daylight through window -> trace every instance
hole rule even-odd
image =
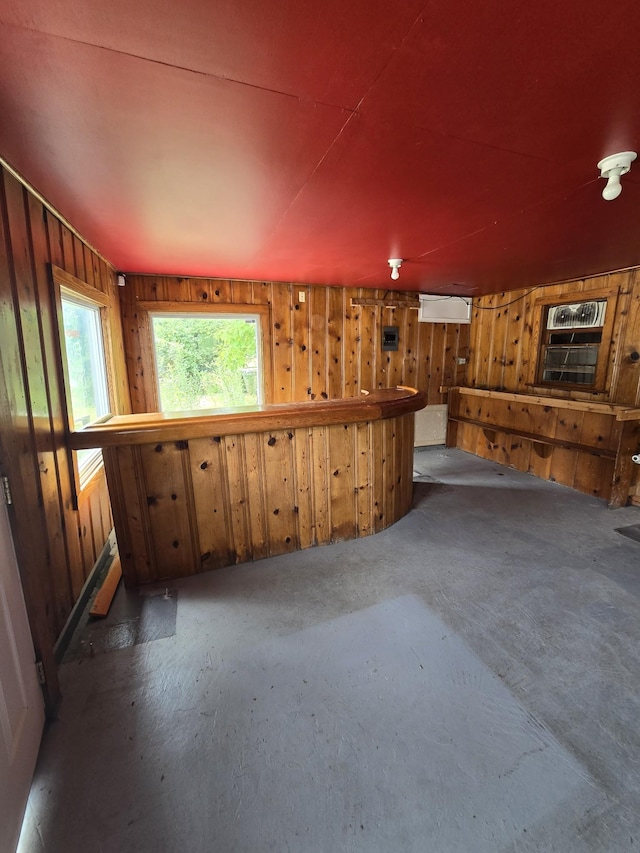
[[[102,330],[100,306],[69,291],[62,291],[61,296],[68,383],[74,430],[78,430],[102,418],[110,412],[109,396]],[[85,481],[101,458],[100,450],[81,450],[77,455],[79,472],[81,483]]]
[[[182,313],[172,314],[151,315],[160,411],[179,411],[237,406],[251,406],[262,402],[262,382],[259,339],[259,317],[255,315],[223,315],[207,316]]]

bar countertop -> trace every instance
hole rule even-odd
[[[70,446],[76,450],[89,448],[151,443],[157,441],[185,440],[211,435],[220,436],[268,431],[273,429],[353,423],[388,419],[420,410],[426,405],[426,393],[410,387],[398,386],[397,388],[373,390],[358,397],[279,404],[264,404],[253,407],[240,407],[178,412],[148,413],[112,416],[108,420],[71,433]]]

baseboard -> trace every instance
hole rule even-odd
[[[115,533],[113,528],[102,550],[89,574],[66,622],[54,646],[54,656],[57,664],[60,664],[66,652],[74,632],[85,609],[91,595],[102,572],[110,562],[117,549]]]

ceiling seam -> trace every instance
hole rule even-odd
[[[456,244],[464,241],[474,236],[511,220],[538,207],[543,206],[551,202],[558,194],[553,195],[536,202],[526,207],[522,208],[469,233],[425,252],[405,259],[405,260],[414,262]],[[597,182],[598,179],[591,179],[577,187],[568,193],[564,192],[560,194],[566,196]]]
[[[277,89],[195,68],[180,65],[154,58],[83,40],[22,25],[0,21],[2,25],[42,35],[46,37],[111,53],[117,56],[123,56],[174,70],[208,78],[222,82],[230,83],[264,92],[283,96],[299,102],[306,101],[312,104],[352,113],[356,111],[358,107],[340,105],[322,101],[309,97]]]
[[[362,116],[360,107],[366,97],[388,67],[394,55],[402,46],[427,7],[425,6],[411,24],[402,38],[398,47],[392,47],[387,59],[358,101],[355,107],[350,110],[350,114],[322,156],[302,184],[292,200],[283,213],[274,229],[264,243],[265,246],[275,237],[290,211],[306,187],[321,167],[355,116]]]

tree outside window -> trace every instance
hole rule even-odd
[[[254,406],[261,402],[262,396],[259,358],[258,317],[249,315],[209,316],[182,314],[151,315],[160,410],[165,411],[179,411],[236,406]]]

